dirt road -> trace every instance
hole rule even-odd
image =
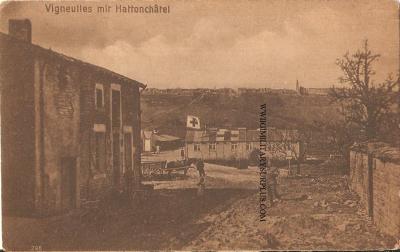
[[[388,248],[394,248],[397,239],[380,233],[360,208],[356,196],[349,191],[345,177],[338,175],[321,176],[315,177],[312,170],[319,167],[308,167],[308,176],[280,179],[279,188],[281,199],[272,207],[268,209],[268,217],[266,222],[260,223],[256,211],[258,200],[257,194],[237,201],[227,210],[216,214],[207,214],[201,221],[213,223],[195,239],[182,248],[187,250],[198,249],[251,249],[258,250],[262,248],[267,249],[300,250],[370,250]]]
[[[99,209],[89,213],[81,211],[64,216],[42,219],[31,219],[12,217],[3,218],[5,247],[9,249],[21,249],[28,250],[39,247],[44,250],[113,250],[205,249],[209,250],[218,249],[359,249],[392,248],[395,242],[393,238],[381,235],[363,213],[359,211],[355,195],[347,191],[344,177],[332,175],[319,177],[285,178],[280,179],[280,192],[283,198],[268,210],[267,222],[258,222],[258,196],[257,192],[258,174],[256,167],[244,170],[216,165],[206,164],[206,180],[207,188],[205,198],[199,199],[196,195],[197,172],[191,169],[186,176],[178,176],[146,182],[154,185],[155,190],[151,196],[132,208],[122,199],[115,198],[106,209]]]

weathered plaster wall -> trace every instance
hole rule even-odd
[[[0,64],[1,106],[1,147],[2,187],[3,213],[20,214],[31,214],[34,207],[34,166],[35,162],[34,113],[34,95],[33,88],[34,76],[32,51],[28,48],[22,46],[22,43],[14,41],[4,38],[0,38]]]
[[[111,102],[110,98],[111,90],[111,84],[119,84],[121,88],[122,120],[121,131],[123,134],[123,126],[132,126],[133,142],[132,155],[135,179],[138,185],[140,181],[140,133],[139,110],[139,92],[138,87],[128,84],[121,83],[116,80],[100,74],[89,73],[90,81],[81,87],[81,102],[82,106],[81,115],[81,159],[80,186],[81,196],[80,198],[82,202],[95,201],[101,198],[111,192],[113,188],[112,145],[111,132]],[[105,125],[106,159],[106,168],[103,172],[95,169],[94,165],[95,133],[93,129],[93,124],[100,124]],[[95,108],[95,83],[103,85],[104,103],[104,108],[99,110]],[[125,181],[122,172],[122,166],[121,166],[120,187],[117,189],[123,189]],[[124,149],[120,149],[121,165],[123,166]],[[124,146],[123,137],[120,145]]]
[[[79,155],[80,141],[79,137],[80,111],[80,86],[82,83],[82,71],[76,65],[70,64],[55,57],[51,57],[39,56],[36,63],[38,71],[39,81],[34,84],[38,86],[39,93],[39,97],[42,91],[43,111],[40,115],[42,122],[44,147],[39,151],[43,151],[44,163],[44,174],[40,174],[43,178],[44,183],[43,208],[43,212],[49,212],[67,210],[65,206],[62,206],[62,190],[70,190],[67,188],[62,188],[62,175],[63,159],[68,158],[74,159],[76,163],[75,167],[64,168],[67,169],[77,169],[75,174],[79,174]],[[79,190],[77,186],[75,189],[75,199],[79,194]],[[40,67],[44,70],[40,72]],[[80,204],[76,200],[75,204]]]
[[[2,36],[0,46],[1,115],[2,153],[2,187],[4,207],[5,212],[17,213],[16,210],[31,214],[37,213],[43,215],[57,213],[75,207],[79,207],[81,202],[93,199],[98,199],[112,188],[112,163],[110,117],[110,84],[121,84],[122,116],[121,135],[125,126],[132,128],[133,141],[132,152],[134,183],[138,187],[140,183],[140,99],[139,86],[122,77],[107,71],[22,42],[15,41]],[[94,124],[104,124],[106,140],[106,169],[101,172],[93,172]],[[95,83],[104,84],[105,107],[103,111],[96,111],[94,105]],[[75,172],[67,182],[64,170],[74,168]],[[74,200],[65,203],[71,194]],[[121,148],[121,165],[124,156]],[[66,190],[67,185],[75,185],[70,188]],[[121,183],[126,182],[121,175]],[[120,146],[124,146],[123,137]]]
[[[80,129],[81,139],[81,160],[80,185],[81,191],[80,200],[83,202],[99,199],[103,195],[108,192],[111,187],[111,151],[110,147],[109,120],[109,83],[104,80],[99,80],[93,76],[93,73],[88,72],[87,74],[90,81],[81,86],[81,125]],[[94,166],[94,162],[95,134],[93,128],[95,124],[105,124],[106,128],[105,136],[106,140],[106,151],[107,155],[106,162],[106,169],[103,171],[97,171]],[[104,110],[98,111],[95,110],[95,86],[96,82],[104,85],[105,106]]]

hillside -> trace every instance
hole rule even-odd
[[[182,137],[185,131],[186,115],[194,115],[200,117],[202,126],[207,125],[207,127],[237,127],[258,128],[259,112],[259,106],[266,102],[269,118],[269,126],[281,128],[308,128],[316,121],[335,120],[339,116],[336,108],[330,104],[327,96],[304,96],[288,94],[243,94],[238,96],[234,96],[219,94],[207,94],[206,93],[193,95],[159,94],[147,94],[142,96],[141,104],[142,108],[142,128],[157,129],[161,132]]]

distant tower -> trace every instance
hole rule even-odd
[[[296,81],[296,90],[299,94],[300,90],[299,82],[297,79]]]

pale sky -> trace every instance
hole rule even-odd
[[[382,81],[388,73],[397,73],[399,58],[399,15],[397,2],[386,0],[373,1],[365,0],[356,1],[346,0],[298,0],[280,0],[272,1],[250,0],[181,1],[123,1],[123,5],[147,6],[153,4],[170,6],[170,14],[101,14],[97,13],[85,14],[54,14],[46,12],[45,2],[21,2],[3,3],[0,8],[0,31],[7,33],[9,18],[29,18],[32,22],[34,43],[97,65],[105,67],[156,88],[182,87],[230,87],[234,88],[241,87],[295,88],[296,79],[305,87],[327,87],[337,83],[340,72],[334,61],[348,51],[352,52],[362,46],[363,39],[368,39],[371,49],[382,56],[376,66],[377,72],[376,81]],[[51,2],[60,5],[81,5],[97,7],[106,4],[102,2]],[[113,7],[120,2],[108,2]]]

